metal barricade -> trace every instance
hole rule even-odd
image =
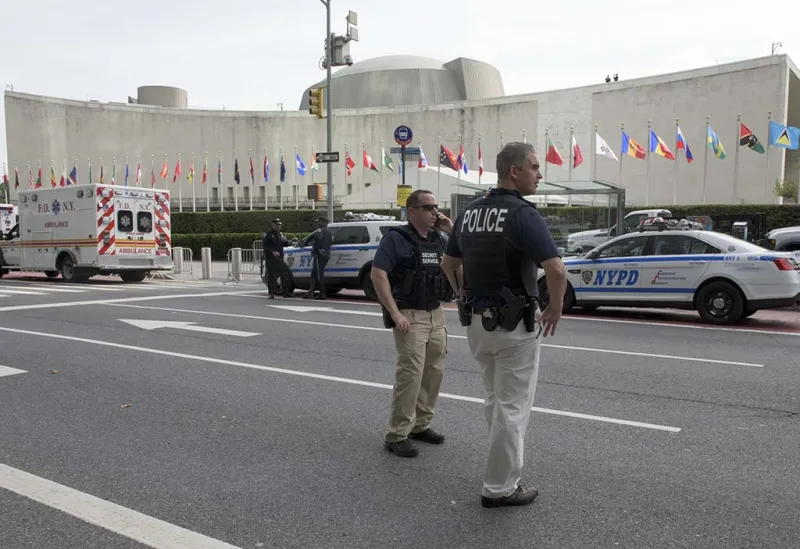
[[[257,275],[261,280],[261,263],[263,255],[263,250],[252,248],[248,249],[244,248],[231,248],[227,253],[228,274],[225,283],[231,282],[241,283],[243,275]]]
[[[195,281],[198,281],[193,273],[193,252],[191,248],[176,247],[172,247],[173,268],[169,271],[165,272],[161,271],[151,272],[149,279],[154,279],[175,280],[172,275],[187,274]]]

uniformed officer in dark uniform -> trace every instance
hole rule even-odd
[[[333,237],[333,233],[328,227],[328,219],[324,217],[320,217],[317,221],[318,228],[301,241],[300,247],[304,247],[311,243],[312,247],[311,253],[312,259],[312,266],[309,291],[303,298],[314,298],[324,300],[326,296],[324,276],[324,270],[330,258]]]
[[[284,247],[290,244],[281,231],[282,225],[281,220],[276,218],[272,220],[271,228],[266,232],[262,240],[263,254],[267,271],[267,283],[269,295],[269,299],[274,299],[277,291],[276,285],[278,276],[281,276],[282,290],[283,297],[292,297],[288,290],[289,286],[289,282],[286,271],[289,269],[284,262]]]
[[[382,239],[373,261],[371,279],[383,308],[385,327],[393,329],[397,353],[396,376],[393,393],[388,432],[385,436],[384,447],[400,457],[415,457],[419,450],[409,439],[435,444],[443,443],[445,437],[430,428],[443,376],[447,339],[445,314],[440,302],[453,299],[453,293],[446,278],[441,271],[440,264],[446,242],[445,237],[438,229],[449,233],[452,229],[452,221],[439,212],[434,194],[426,190],[415,190],[407,197],[408,225],[391,228]]]
[[[482,491],[482,505],[486,507],[531,504],[539,493],[535,488],[523,488],[520,484],[525,434],[537,383],[541,337],[553,334],[560,319],[566,285],[566,274],[555,243],[543,219],[533,205],[522,197],[534,194],[541,176],[539,162],[531,144],[515,142],[505,145],[497,157],[497,188],[470,204],[456,222],[442,262],[442,268],[459,297],[459,319],[466,328],[470,350],[481,368],[485,390],[485,413],[489,428],[489,451]],[[541,313],[535,298],[537,294],[537,264],[544,268],[550,298],[548,307]]]

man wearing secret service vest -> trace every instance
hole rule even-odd
[[[532,146],[527,143],[514,142],[506,144],[497,156],[498,186],[485,196],[471,203],[457,221],[448,242],[441,266],[459,300],[459,321],[466,327],[469,347],[482,372],[485,390],[485,413],[489,428],[489,447],[481,500],[484,507],[532,504],[539,492],[533,487],[523,488],[520,483],[525,435],[537,383],[541,337],[554,334],[560,318],[566,286],[566,273],[555,243],[543,219],[533,205],[522,197],[534,194],[541,176],[539,163]],[[544,268],[550,300],[544,312],[540,312],[537,300],[537,264]]]
[[[388,431],[385,436],[384,448],[401,457],[415,457],[419,450],[409,439],[435,444],[444,443],[444,436],[430,428],[443,376],[447,339],[444,311],[440,302],[452,300],[453,293],[446,278],[441,272],[440,263],[446,241],[444,236],[436,229],[441,229],[448,233],[452,231],[452,221],[439,212],[435,196],[429,191],[420,189],[412,192],[407,199],[408,225],[394,227],[383,236],[373,261],[371,279],[383,308],[384,326],[393,330],[397,355],[395,379]]]

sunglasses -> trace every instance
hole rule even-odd
[[[428,212],[438,209],[438,204],[427,204],[423,205],[417,206],[414,208],[419,208],[424,210]]]

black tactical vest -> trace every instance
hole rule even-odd
[[[464,284],[468,299],[483,303],[488,302],[498,306],[503,304],[499,291],[506,285],[515,295],[536,296],[536,264],[510,243],[508,233],[516,215],[520,209],[534,206],[515,192],[493,192],[471,203],[465,210],[459,229],[458,236],[464,271]]]
[[[452,290],[447,279],[441,271],[440,265],[444,250],[442,238],[438,237],[433,241],[421,238],[411,224],[390,229],[398,232],[411,242],[414,247],[411,269],[401,267],[391,274],[393,292],[398,308],[403,309],[413,309],[430,311],[437,308],[441,301],[449,301],[454,297]]]

